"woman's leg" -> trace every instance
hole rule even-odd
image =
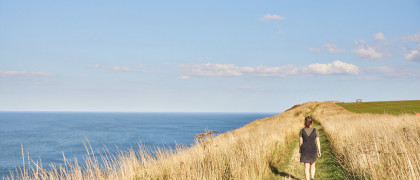
[[[311,175],[312,180],[313,179],[315,175],[315,162],[311,163],[310,162]]]
[[[305,169],[305,174],[306,180],[310,180],[310,164],[308,163],[304,163]]]

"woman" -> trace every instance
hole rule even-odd
[[[321,157],[321,151],[320,146],[319,135],[318,131],[314,128],[312,126],[312,119],[310,116],[306,116],[308,117],[305,117],[305,128],[302,129],[299,134],[300,138],[299,139],[299,151],[301,154],[300,162],[304,163],[305,167],[305,172],[306,180],[310,180],[310,176],[312,180],[313,180],[315,175],[315,163],[317,156],[317,148],[318,150],[318,157]],[[316,140],[316,145],[315,143]]]

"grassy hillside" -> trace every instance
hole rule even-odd
[[[420,100],[414,100],[410,101],[388,101],[374,102],[352,103],[338,103],[336,104],[344,108],[349,111],[357,113],[365,113],[384,114],[384,112],[387,114],[392,114],[397,115],[407,113],[412,114],[416,112],[420,113]]]
[[[287,152],[287,147],[298,138],[299,129],[303,126],[302,121],[307,114],[316,106],[316,102],[308,102],[278,115],[257,120],[235,130],[216,136],[199,136],[195,145],[190,148],[181,146],[170,150],[155,149],[153,154],[141,145],[139,151],[121,151],[117,154],[105,153],[99,154],[97,150],[93,150],[88,146],[85,162],[77,161],[70,162],[64,159],[64,164],[51,165],[50,168],[43,168],[41,163],[23,156],[23,166],[12,173],[11,177],[5,177],[12,180],[14,175],[20,179],[268,179],[273,172],[270,165],[288,161],[284,159]]]
[[[405,114],[393,115],[389,114],[355,113],[348,111],[343,111],[341,107],[332,102],[323,102],[317,107],[312,115],[323,127],[330,141],[337,158],[347,171],[359,179],[420,179],[420,117],[413,114]],[[394,108],[394,113],[401,112],[409,112],[402,107],[410,107],[405,103],[401,103],[401,107]],[[390,102],[388,107],[398,104],[398,102]],[[369,106],[367,106],[365,112],[369,111]]]
[[[412,114],[400,114],[406,112],[412,113],[419,110],[420,101],[403,101],[363,103],[359,104],[349,103],[339,106],[334,102],[310,102],[296,106],[278,115],[257,120],[235,130],[216,136],[205,136],[198,138],[196,144],[190,148],[181,146],[170,150],[155,149],[153,154],[141,145],[139,151],[121,151],[117,154],[105,153],[101,154],[87,146],[87,154],[83,163],[75,160],[71,162],[64,158],[64,164],[51,164],[49,168],[44,168],[41,163],[31,159],[23,154],[23,166],[11,172],[11,176],[4,179],[177,179],[302,179],[304,176],[302,163],[300,163],[297,142],[299,130],[303,127],[303,120],[306,115],[310,115],[316,120],[315,127],[320,130],[321,147],[323,155],[317,162],[317,170],[316,179],[367,179],[420,179],[420,117]],[[385,107],[386,112],[400,115],[382,114]],[[342,111],[347,104],[350,111]],[[353,112],[372,112],[362,114]]]

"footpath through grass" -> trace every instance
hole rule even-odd
[[[321,152],[322,154],[321,158],[318,158],[316,162],[316,168],[315,179],[348,179],[345,172],[341,167],[338,161],[333,153],[330,143],[325,133],[323,128],[319,123],[315,122],[314,121],[313,126],[313,127],[317,129],[319,132],[321,148]]]
[[[321,125],[314,121],[313,127],[317,129],[319,132],[321,148],[322,155],[321,158],[317,158],[316,164],[316,168],[315,179],[350,179],[346,175],[345,171],[342,169],[334,155],[327,137]],[[287,159],[271,165],[272,175],[271,173],[270,179],[305,179],[304,168],[304,164],[300,162],[300,156],[298,144],[298,137],[287,149],[289,153],[282,159]]]
[[[383,113],[390,114],[398,115],[400,114],[407,113],[414,114],[415,112],[420,113],[420,100],[413,100],[409,101],[388,101],[374,102],[352,103],[337,103],[337,105],[341,106],[349,111],[357,113],[366,113],[385,114]]]

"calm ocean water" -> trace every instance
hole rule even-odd
[[[63,163],[63,152],[69,160],[76,158],[81,162],[86,152],[83,145],[86,136],[94,150],[101,150],[104,144],[112,152],[116,151],[115,145],[121,150],[126,150],[131,148],[136,149],[138,143],[142,143],[149,147],[164,146],[174,147],[175,144],[191,145],[194,141],[194,135],[205,131],[205,129],[218,131],[222,133],[231,130],[238,128],[257,119],[275,115],[272,113],[88,113],[46,112],[0,112],[0,177],[9,174],[9,169],[13,170],[18,166],[22,166],[22,159],[21,144],[23,145],[25,153],[28,152],[31,158],[35,160],[41,159],[44,167],[50,163]]]

